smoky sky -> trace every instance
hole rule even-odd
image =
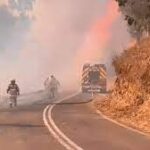
[[[14,10],[17,10],[20,14],[25,15],[27,15],[25,14],[29,11],[32,11],[33,7],[34,2],[35,4],[35,0],[9,0],[8,3],[9,3],[9,7]]]
[[[34,1],[24,0],[19,0],[17,1],[13,0],[9,0],[8,3],[8,5],[4,5],[0,6],[0,52],[2,52],[9,51],[12,56],[15,56],[20,49],[21,51],[22,44],[24,41],[32,22],[32,18],[30,18],[27,14],[27,12],[32,10],[33,3],[32,2]],[[16,12],[17,14],[16,16],[13,12]]]
[[[43,67],[41,67],[41,72],[45,73],[55,72],[60,75],[61,74],[57,72],[62,72],[62,74],[67,70],[71,72],[72,70],[71,66],[73,61],[74,57],[76,57],[76,54],[85,39],[86,35],[93,24],[93,22],[100,18],[105,14],[105,12],[106,6],[108,1],[106,0],[97,1],[97,0],[92,1],[90,0],[78,0],[74,1],[66,0],[52,0],[50,1],[39,1],[39,5],[42,9],[39,13],[39,19],[37,15],[37,22],[35,22],[35,26],[39,26],[36,32],[38,34],[37,37],[37,42],[38,46],[36,46],[43,50],[41,51],[42,50],[37,51],[41,54],[39,57],[40,60],[44,60],[41,63]],[[43,24],[39,25],[38,24],[39,22],[43,22]],[[50,69],[47,69],[47,64],[48,64]],[[45,13],[42,12],[43,9]]]
[[[8,83],[11,78],[15,78],[19,84],[22,92],[30,91],[34,91],[38,89],[43,88],[43,82],[48,75],[54,74],[60,81],[62,87],[65,83],[69,84],[73,81],[80,84],[80,79],[77,80],[76,75],[79,72],[75,72],[74,63],[83,44],[92,26],[99,20],[104,17],[107,12],[107,4],[112,0],[8,0],[8,4],[0,6],[0,73],[0,86],[2,84],[4,91]],[[118,22],[116,27],[119,28]],[[110,51],[113,47],[112,45]]]

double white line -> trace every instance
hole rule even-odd
[[[54,105],[49,105],[44,109],[43,114],[43,120],[45,125],[53,137],[63,146],[68,150],[84,150],[80,147],[65,135],[56,125],[52,117],[52,109],[58,104],[52,104]],[[71,98],[77,95],[78,94],[74,94],[74,95],[69,96],[60,100],[59,103],[66,100]]]

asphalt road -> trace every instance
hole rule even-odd
[[[89,96],[83,95],[79,95],[62,102],[55,106],[52,110],[52,117],[54,121],[57,126],[68,138],[74,142],[84,150],[150,150],[150,139],[139,134],[128,130],[118,126],[104,119],[95,113],[90,103],[86,103],[90,100]],[[61,145],[57,139],[53,137],[45,126],[43,122],[43,116],[42,118],[44,108],[50,103],[52,102],[41,98],[36,101],[37,95],[32,95],[33,101],[29,103],[22,105],[15,109],[10,110],[9,108],[0,109],[0,146],[4,150],[40,150],[65,150],[64,146]],[[28,99],[30,99],[30,95],[28,95]],[[65,93],[63,96],[68,94]]]
[[[42,92],[38,92],[34,93],[23,95],[18,99],[18,104],[19,104],[18,108],[9,109],[8,107],[8,103],[4,102],[5,103],[1,104],[0,111],[0,149],[5,150],[56,150],[64,150],[64,146],[63,148],[56,139],[52,137],[45,126],[43,122],[43,116],[42,118],[44,108],[50,103],[52,103],[53,105],[54,100],[52,101],[46,98]],[[62,97],[68,94],[70,92],[68,92],[61,94],[60,97]]]
[[[107,120],[106,120],[97,114],[90,103],[83,103],[81,102],[85,101],[84,97],[78,96],[76,96],[69,101],[65,101],[59,105],[55,106],[52,112],[52,117],[53,117],[56,124],[59,128],[62,131],[73,141],[83,149],[86,150],[150,150],[150,138],[144,136],[119,126]]]

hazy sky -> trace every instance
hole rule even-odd
[[[17,78],[23,92],[26,92],[36,90],[42,87],[42,83],[47,76],[54,73],[61,81],[63,85],[72,85],[76,86],[74,82],[79,83],[80,68],[82,68],[82,63],[89,61],[97,61],[100,59],[102,63],[110,64],[113,53],[120,51],[122,45],[126,45],[129,41],[129,37],[126,26],[121,20],[119,15],[117,6],[109,0],[61,0],[0,0],[0,73],[0,83],[3,92],[5,90],[6,86],[11,78]]]

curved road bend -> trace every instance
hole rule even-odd
[[[103,119],[102,117],[95,113],[95,112],[92,108],[89,103],[82,103],[86,99],[82,96],[80,95],[65,101],[60,104],[55,106],[52,111],[52,119],[53,117],[55,123],[62,132],[79,146],[83,148],[85,150],[150,150],[150,139],[137,133],[133,132],[129,130],[112,123],[107,120]]]
[[[60,104],[55,106],[52,111],[52,116],[56,124],[61,131],[69,138],[79,146],[85,150],[150,150],[150,144],[149,139],[136,133],[129,131],[110,122],[102,118],[94,112],[89,103],[84,103],[89,100],[89,99],[83,95],[78,95]],[[49,133],[48,129],[44,125],[42,116],[44,108],[48,105],[49,101],[41,100],[38,103],[35,99],[36,103],[20,106],[16,109],[0,109],[0,147],[5,150],[41,150],[65,150],[65,148]],[[30,100],[29,94],[27,100]],[[39,96],[31,97],[33,99]]]

